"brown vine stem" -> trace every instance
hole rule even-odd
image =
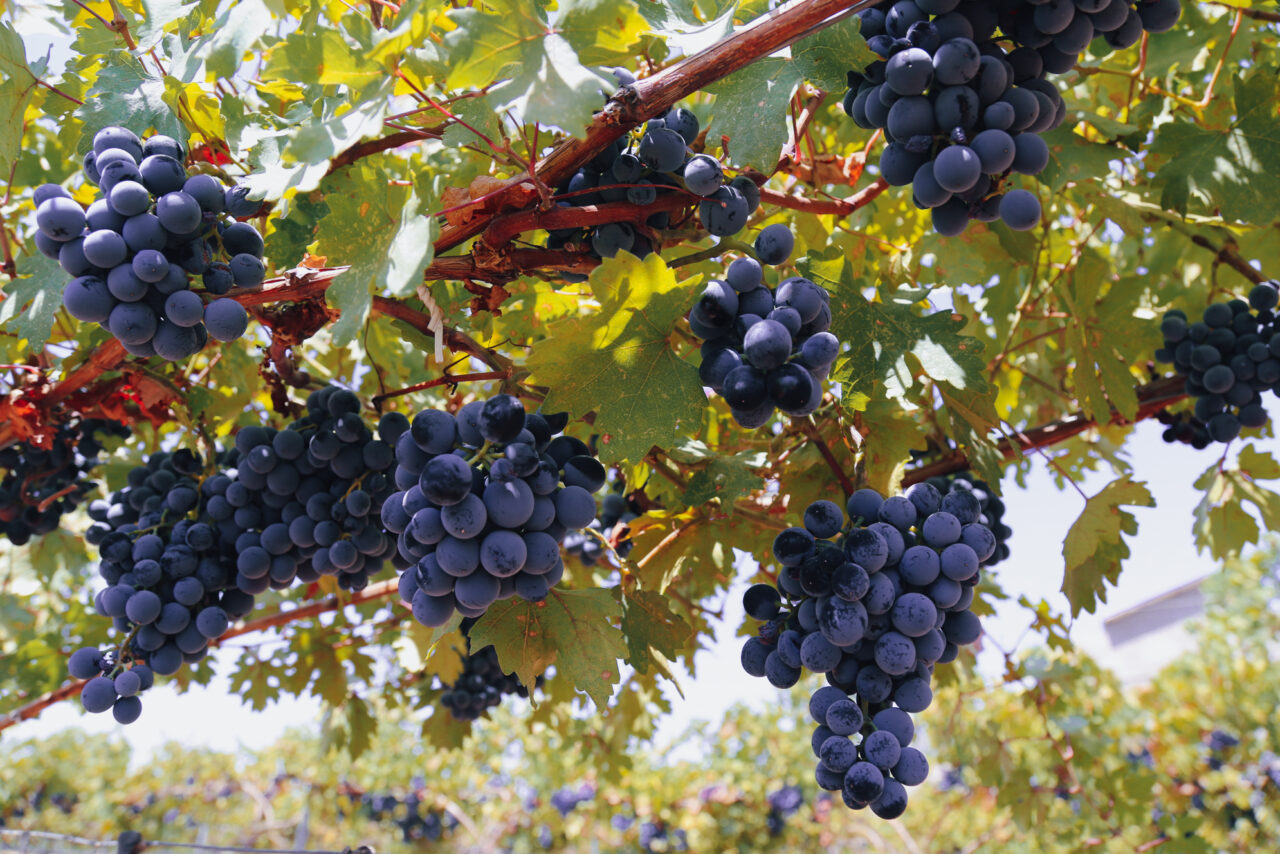
[[[678,210],[694,205],[699,200],[683,193],[673,193],[659,198],[650,204],[638,206],[626,201],[552,209],[548,211],[531,210],[510,214],[496,218],[486,228],[480,240],[495,251],[523,232],[537,229],[548,230],[591,226],[611,222],[642,222],[655,213]]]
[[[216,647],[233,638],[287,624],[302,619],[360,604],[385,598],[398,592],[398,581],[393,579],[371,585],[364,590],[348,596],[331,596],[289,609],[281,609],[257,619],[235,625],[219,638],[209,643],[210,647]],[[76,694],[85,680],[72,680],[53,690],[0,717],[0,731],[37,716],[45,709]]]
[[[359,159],[408,144],[426,139],[438,139],[442,133],[442,128],[434,127],[410,131],[401,131],[376,139],[358,143],[344,150],[332,159],[326,174],[332,174],[338,170],[354,163]]]
[[[465,374],[446,374],[438,378],[404,388],[374,396],[370,401],[373,406],[378,407],[383,401],[440,386],[453,386],[464,382],[508,379],[511,374],[507,371],[491,371]]]
[[[231,296],[247,308],[278,302],[301,302],[322,297],[333,280],[348,267],[339,267],[290,273],[285,276],[267,281],[262,287]],[[126,361],[128,355],[121,344],[114,338],[93,350],[88,359],[65,376],[43,399],[50,404],[61,401],[88,385],[103,373],[114,370]],[[451,327],[444,327],[445,343],[452,350],[474,357],[498,371],[510,371],[512,363],[509,359],[479,343],[469,336]],[[428,327],[430,318],[402,302],[384,297],[373,297],[373,312],[408,323],[424,335],[434,337],[434,331]],[[474,271],[474,261],[467,257],[440,260],[449,262],[443,267],[466,266]]]
[[[774,204],[781,207],[810,213],[840,216],[846,216],[868,205],[889,187],[888,183],[881,178],[846,199],[810,199],[762,187],[760,191],[762,204]]]
[[[1227,265],[1254,284],[1260,284],[1267,281],[1266,277],[1253,267],[1229,244],[1219,247],[1215,246],[1210,240],[1200,235],[1191,235],[1190,239],[1193,244],[1214,253],[1218,262]]]
[[[832,16],[876,5],[884,0],[796,0],[770,12],[736,31],[721,41],[673,66],[618,92],[595,118],[582,139],[572,138],[560,144],[537,164],[536,175],[549,186],[557,186],[607,145],[650,118],[662,113],[682,99],[776,51],[792,40],[834,22]],[[480,233],[488,226],[489,218],[480,217],[466,223],[446,226],[435,244],[436,254],[442,254]],[[514,188],[533,178],[525,172],[508,179],[507,185]]]
[[[1017,435],[1013,441],[1006,438],[997,443],[997,448],[1003,459],[1008,460],[1027,452],[1057,444],[1097,426],[1099,422],[1080,413],[1071,415],[1025,431]],[[1133,421],[1129,422],[1113,410],[1108,424],[1134,423],[1152,417],[1167,407],[1185,398],[1185,380],[1177,376],[1165,378],[1137,389],[1139,409]],[[936,477],[964,471],[970,468],[970,462],[964,453],[958,451],[937,461],[908,471],[902,480],[905,486]]]
[[[802,432],[812,441],[827,464],[840,483],[846,496],[852,496],[856,490],[854,483],[841,466],[815,424],[808,417],[792,418],[793,423],[797,424]]]
[[[1243,8],[1227,3],[1216,0],[1207,0],[1210,4],[1233,10],[1247,17],[1257,20],[1274,23],[1280,23],[1280,13],[1270,12],[1264,10],[1247,8]]]

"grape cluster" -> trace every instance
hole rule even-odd
[[[374,794],[366,793],[360,795],[360,811],[372,821],[393,823],[400,831],[403,842],[426,841],[438,841],[457,826],[457,821],[451,813],[427,806],[417,790],[401,796],[388,792]],[[343,813],[340,807],[339,814]]]
[[[803,792],[799,786],[793,785],[786,785],[780,789],[767,794],[766,799],[769,806],[769,811],[766,817],[766,826],[771,837],[779,835],[784,831],[787,819],[801,808],[804,802]]]
[[[564,787],[559,789],[550,796],[549,800],[552,806],[559,812],[562,817],[566,817],[581,804],[590,802],[595,799],[597,792],[596,787],[590,782],[581,783],[577,788]]]
[[[1202,321],[1189,323],[1185,312],[1175,309],[1166,314],[1160,323],[1165,345],[1155,352],[1156,361],[1172,363],[1177,373],[1186,377],[1186,393],[1195,399],[1194,417],[1204,424],[1211,441],[1230,442],[1245,428],[1259,428],[1267,423],[1268,417],[1262,402],[1262,392],[1269,390],[1280,392],[1280,331],[1274,311],[1280,299],[1280,280],[1257,284],[1250,293],[1248,302],[1238,299],[1211,305],[1205,309]]]
[[[1175,413],[1165,409],[1157,413],[1156,420],[1166,427],[1162,432],[1162,439],[1167,443],[1178,443],[1187,444],[1198,450],[1202,450],[1212,444],[1213,440],[1208,431],[1207,425],[1190,412],[1186,411]]]
[[[393,493],[394,442],[410,427],[405,416],[391,412],[380,420],[377,439],[361,417],[359,397],[344,389],[331,386],[312,392],[306,400],[306,414],[283,430],[248,425],[235,434],[240,463],[223,490],[209,502],[208,511],[235,543],[239,586],[251,594],[286,587],[296,579],[309,583],[322,575],[335,576],[343,590],[361,590],[396,552],[396,539],[383,530],[380,517],[384,501]]]
[[[883,129],[889,142],[881,153],[880,172],[890,186],[912,185],[915,205],[932,211],[933,228],[945,237],[961,234],[971,220],[990,222],[1001,219],[1014,230],[1033,229],[1041,219],[1041,203],[1031,192],[1005,186],[1011,174],[1037,175],[1049,165],[1049,148],[1039,134],[1057,128],[1066,118],[1066,105],[1046,74],[1067,72],[1097,33],[1103,35],[1109,47],[1124,48],[1136,42],[1145,28],[1159,32],[1171,28],[1181,12],[1178,0],[1125,0],[900,0],[886,8],[871,8],[860,12],[862,34],[878,59],[861,72],[851,71],[843,109],[862,129]],[[994,38],[998,29],[1012,46],[1008,51]]]
[[[955,489],[962,489],[968,491],[979,501],[980,515],[977,521],[989,529],[998,541],[996,551],[983,562],[984,566],[991,567],[1007,559],[1010,554],[1008,542],[1012,535],[1012,530],[1003,520],[1005,509],[1003,502],[990,488],[986,482],[973,479],[966,475],[960,474],[944,477],[929,478],[928,482],[943,495]]]
[[[795,241],[787,226],[776,223],[762,230],[755,241],[756,256],[738,258],[728,266],[724,280],[711,280],[689,315],[690,329],[702,339],[700,380],[726,400],[737,423],[748,428],[760,427],[772,417],[776,408],[790,415],[805,415],[815,411],[822,401],[823,383],[840,351],[840,341],[828,331],[832,318],[827,291],[804,277],[787,277],[773,290],[764,283],[762,263],[777,266],[788,260]]]
[[[130,470],[127,485],[106,500],[91,501],[88,514],[94,521],[85,538],[99,547],[101,558],[98,569],[107,586],[95,595],[95,610],[113,619],[116,630],[126,635],[118,656],[97,659],[80,649],[68,663],[72,675],[88,674],[94,666],[103,671],[86,682],[80,698],[89,712],[113,710],[118,722],[131,723],[142,710],[138,695],[155,675],[174,675],[185,662],[200,661],[207,653],[208,642],[224,634],[231,622],[248,614],[255,602],[252,593],[238,586],[234,540],[206,510],[231,478],[222,473],[200,479],[205,465],[199,455],[187,449],[152,454],[143,465]],[[228,452],[217,461],[222,468],[234,464],[236,452]]]
[[[1171,30],[1181,16],[1181,0],[1002,0],[998,5],[998,20],[1001,31],[1018,45],[1035,50],[1040,56],[1046,71],[1059,74],[1069,71],[1093,40],[1100,37],[1109,49],[1122,50],[1131,47],[1141,39],[1143,32],[1162,33]],[[1104,54],[1110,51],[1099,49],[1093,52]]]
[[[398,553],[405,570],[400,579],[400,594],[420,623],[433,628],[447,623],[456,609],[464,617],[480,617],[493,602],[516,595],[533,602],[543,600],[565,572],[559,548],[568,531],[588,527],[596,516],[594,493],[605,484],[606,471],[581,440],[559,434],[567,424],[567,414],[527,413],[517,397],[502,395],[466,404],[455,415],[442,410],[423,410],[395,443],[395,492],[384,503],[380,516],[386,529],[398,535]]]
[[[472,653],[469,631],[474,619],[463,619],[460,629],[467,640],[467,654],[463,656],[463,669],[453,684],[447,687],[439,700],[456,720],[473,721],[482,716],[487,710],[500,704],[504,695],[513,694],[526,698],[530,695],[528,688],[522,684],[516,675],[503,673],[494,647],[490,645]],[[542,679],[540,675],[536,681],[540,686]]]
[[[137,695],[154,685],[154,671],[144,663],[118,661],[115,650],[102,651],[94,647],[82,647],[73,652],[68,660],[68,671],[73,678],[87,680],[81,692],[81,701],[86,711],[99,713],[110,710],[118,723],[127,724],[134,722],[141,714],[141,700]]]
[[[764,622],[756,637],[748,638],[740,656],[745,671],[783,689],[796,685],[805,669],[826,675],[828,685],[815,691],[808,706],[817,726],[812,738],[819,787],[839,792],[852,810],[867,807],[883,819],[898,818],[907,808],[906,786],[919,785],[929,773],[925,754],[910,746],[915,734],[911,714],[923,711],[932,703],[931,678],[935,664],[955,660],[959,646],[975,642],[981,633],[980,622],[970,609],[981,564],[996,555],[997,537],[980,521],[981,503],[971,490],[956,488],[945,494],[924,482],[886,500],[872,489],[861,489],[847,501],[848,525],[840,505],[822,499],[805,510],[803,527],[788,528],[776,537],[772,551],[781,568],[776,585],[754,584],[743,597],[747,615]]]
[[[727,182],[721,164],[709,154],[692,154],[689,149],[701,132],[698,117],[685,108],[674,107],[661,116],[651,119],[638,134],[625,136],[608,145],[564,184],[557,194],[559,206],[572,207],[625,201],[637,206],[652,204],[659,196],[683,190],[700,199],[698,217],[709,234],[720,237],[730,236],[740,231],[759,204],[759,189],[744,175]],[[654,249],[649,237],[627,222],[614,222],[587,228],[569,228],[550,231],[547,244],[552,250],[583,243],[595,257],[611,257],[624,250],[642,258]],[[657,232],[670,226],[670,212],[660,211],[649,216],[644,225]],[[633,84],[636,78],[623,69],[612,70],[621,85]]]
[[[23,545],[33,536],[41,536],[57,529],[62,515],[76,508],[97,485],[85,477],[99,462],[97,457],[103,448],[101,434],[120,439],[127,439],[132,433],[128,426],[111,420],[90,418],[59,426],[48,441],[22,441],[0,451],[0,532],[16,545]]]
[[[177,361],[200,351],[210,337],[225,343],[239,338],[247,328],[248,314],[238,302],[224,296],[234,287],[254,287],[264,281],[263,239],[253,226],[233,218],[253,216],[261,205],[248,199],[242,186],[226,187],[212,175],[185,170],[182,145],[168,136],[154,135],[144,142],[128,129],[111,126],[98,132],[84,161],[85,174],[102,192],[86,211],[60,185],[46,184],[36,190],[37,247],[73,277],[62,292],[68,312],[81,321],[101,323],[132,355]],[[203,294],[191,289],[191,276],[202,276]]]
[[[625,494],[626,486],[624,479],[613,477],[610,472],[609,488],[602,498],[596,518],[585,530],[567,532],[563,542],[564,551],[576,557],[586,567],[595,566],[608,552],[603,540],[618,540],[614,550],[620,557],[626,557],[635,545],[626,532],[626,526],[641,514]]]

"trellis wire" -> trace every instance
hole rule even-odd
[[[112,849],[117,848],[117,840],[96,840],[78,836],[47,831],[6,829],[0,828],[0,854],[65,854],[85,848]],[[221,852],[242,852],[246,854],[375,854],[371,846],[356,846],[337,851],[310,849],[290,849],[256,848],[211,844],[145,840],[145,850],[154,854],[161,854],[166,849],[190,849]]]

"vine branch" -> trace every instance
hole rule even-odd
[[[997,449],[1003,460],[1010,460],[1024,453],[1055,445],[1100,425],[1098,421],[1079,412],[1020,433],[1012,439],[1006,438],[997,443]],[[1168,377],[1136,389],[1140,409],[1131,423],[1113,410],[1107,424],[1134,423],[1152,417],[1167,407],[1186,398],[1185,381],[1182,377]],[[904,486],[927,480],[932,477],[941,476],[968,470],[972,466],[965,453],[957,451],[941,459],[907,472],[903,480]]]
[[[349,596],[331,596],[310,602],[295,608],[279,608],[275,612],[256,619],[236,624],[223,635],[209,643],[209,647],[216,647],[236,637],[285,625],[295,621],[342,609],[348,606],[384,599],[398,591],[398,580],[391,579],[370,586]],[[37,716],[45,709],[57,703],[75,696],[86,680],[72,680],[57,688],[0,717],[0,731]]]

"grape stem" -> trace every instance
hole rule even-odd
[[[847,499],[857,490],[852,480],[841,466],[818,429],[811,419],[806,416],[792,419],[792,423],[797,425],[802,432],[810,439],[836,477],[844,491]]]
[[[377,395],[371,398],[371,404],[380,411],[380,406],[383,401],[393,398],[440,386],[447,386],[451,389],[464,382],[498,380],[510,379],[511,371],[495,371],[460,374],[450,374],[446,371],[442,376],[432,380]]]
[[[810,199],[762,187],[760,191],[762,204],[774,204],[780,207],[811,213],[844,217],[868,205],[890,187],[883,178],[879,178],[874,182],[846,199]]]
[[[277,611],[254,620],[237,624],[220,637],[209,642],[210,649],[236,637],[277,627],[325,613],[339,611],[348,606],[353,606],[390,597],[398,592],[398,578],[371,585],[364,590],[349,596],[334,595],[296,607]],[[61,701],[77,695],[86,680],[73,680],[4,715],[0,715],[0,731],[37,716],[45,709]]]

